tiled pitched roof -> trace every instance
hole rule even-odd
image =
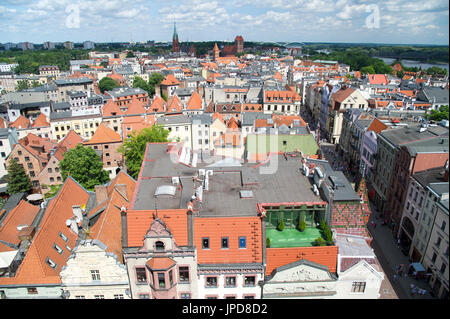
[[[199,110],[203,108],[202,102],[202,98],[200,96],[197,92],[198,91],[194,91],[189,100],[187,104],[187,110]]]
[[[94,225],[90,228],[91,232],[90,238],[96,239],[106,245],[108,252],[113,252],[118,257],[121,262],[123,262],[122,246],[122,228],[121,215],[120,211],[122,206],[128,209],[130,200],[133,194],[136,183],[130,176],[123,171],[120,171],[108,188],[107,192],[108,194],[108,201],[105,210],[101,213],[99,218]],[[126,193],[122,194],[114,188],[117,185],[126,185]]]
[[[168,86],[170,86],[179,85],[180,83],[175,77],[173,74],[169,73],[161,83],[161,85]]]
[[[301,100],[301,98],[299,94],[295,92],[288,90],[290,91],[265,91],[265,97],[264,99],[266,103],[269,102],[274,102],[287,103]],[[289,97],[289,101],[287,100]],[[283,100],[280,99],[282,98]]]
[[[385,74],[368,74],[367,76],[369,80],[369,83],[372,84],[378,85],[381,84],[387,85],[389,82]]]
[[[148,108],[148,113],[161,113],[166,111],[166,108],[167,104],[162,97],[156,95],[149,109]]]
[[[137,98],[133,97],[133,98],[130,104],[128,104],[128,107],[125,113],[125,114],[130,115],[141,114],[145,114],[146,112],[145,106],[144,108],[145,103],[138,100]]]
[[[15,285],[26,284],[32,285],[43,284],[61,284],[59,272],[66,263],[68,257],[72,254],[71,250],[75,247],[78,236],[66,225],[66,221],[73,216],[72,206],[77,205],[85,205],[89,198],[89,193],[70,177],[65,182],[56,196],[49,203],[37,232],[26,254],[24,259],[19,267],[15,277],[7,278],[0,278],[0,285],[5,284]],[[47,257],[57,265],[54,269],[46,262]],[[54,244],[58,245],[62,250],[61,255],[53,246]],[[67,238],[67,242],[59,236],[60,232]]]
[[[101,122],[99,126],[96,130],[94,134],[91,139],[87,142],[83,143],[86,145],[111,143],[122,142],[122,140],[119,134],[102,123]]]
[[[283,77],[281,73],[279,72],[278,72],[272,77],[275,79],[281,81],[283,81]]]
[[[50,124],[47,120],[46,116],[42,113],[40,113],[36,119],[34,121],[32,125],[32,127],[46,127],[50,126]]]
[[[156,219],[156,214],[154,210],[127,210],[127,235],[128,247],[142,247],[144,238],[152,223]],[[158,218],[164,222],[174,237],[175,243],[179,246],[185,246],[188,244],[187,209],[176,209],[174,210],[158,210]]]
[[[367,131],[373,131],[377,133],[378,134],[382,131],[388,128],[388,126],[376,118],[374,118],[371,123],[367,129]]]
[[[342,103],[340,102],[342,102],[354,92],[356,91],[354,89],[350,87],[345,87],[347,88],[343,88],[338,91],[334,93],[333,92],[332,99],[336,102]]]
[[[75,148],[77,145],[83,142],[82,138],[74,131],[72,130],[70,130],[63,139],[59,142],[58,147],[65,147],[69,149]]]
[[[305,247],[283,248],[266,248],[266,255],[267,262],[266,269],[266,275],[270,276],[275,269],[281,266],[283,266],[301,259],[305,259],[327,267],[331,273],[336,273],[337,269],[337,264],[338,246],[318,246],[316,247]]]
[[[6,128],[7,126],[7,124],[5,120],[1,117],[0,118],[0,128]]]
[[[39,211],[40,207],[30,204],[26,200],[21,200],[17,206],[11,210],[5,218],[0,226],[0,240],[16,245],[20,243],[18,236],[19,232],[17,227],[21,225],[25,225],[30,226]],[[0,246],[0,253],[2,250]]]
[[[29,127],[31,123],[30,120],[22,115],[18,117],[14,122],[10,123],[10,127],[14,127],[18,129],[24,128],[28,128]]]
[[[170,268],[174,265],[176,264],[176,262],[170,258],[166,257],[153,257],[155,258],[151,258],[146,264],[153,270],[166,270]]]
[[[236,117],[231,117],[228,121],[226,125],[228,129],[233,130],[239,130],[239,124],[235,118]]]
[[[202,218],[195,218],[194,223],[194,244],[197,248],[197,259],[199,264],[242,263],[257,263],[262,262],[262,253],[261,222],[260,217],[224,217]],[[202,249],[202,238],[209,238],[210,249]],[[246,237],[246,249],[239,248],[239,237]],[[228,237],[228,249],[221,249],[222,237]]]
[[[110,116],[121,115],[125,114],[123,112],[115,102],[111,99],[109,99],[104,105],[102,108],[103,116]]]
[[[173,97],[168,100],[167,113],[179,113],[183,111],[183,104],[176,94]]]

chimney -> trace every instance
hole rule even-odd
[[[107,200],[108,196],[107,187],[106,185],[96,185],[95,188],[96,199],[97,201],[97,205]]]
[[[127,188],[125,184],[116,184],[115,187],[116,190],[124,197],[128,200]]]

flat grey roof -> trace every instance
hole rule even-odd
[[[359,257],[371,257],[375,258],[375,255],[371,247],[367,243],[365,239],[361,237],[345,235],[337,234],[335,242],[339,249],[339,255],[342,257],[352,257],[350,256]]]
[[[202,162],[195,168],[172,162],[168,153],[168,144],[149,144],[143,168],[138,183],[139,183],[133,208],[138,210],[153,209],[155,204],[153,195],[158,187],[164,185],[172,185],[172,177],[179,177],[182,187],[181,191],[178,187],[174,196],[165,196],[163,201],[158,199],[158,209],[173,209],[186,208],[188,202],[206,177],[199,175],[199,169],[211,170],[213,174],[209,176],[209,187],[203,191],[202,202],[196,202],[196,208],[200,213],[199,217],[224,216],[255,216],[257,212],[256,207],[258,203],[290,203],[322,201],[320,197],[315,195],[312,190],[312,180],[301,173],[300,168],[300,158],[276,156],[269,163],[255,167],[255,164],[244,163],[240,166],[207,166]],[[246,198],[241,198],[241,190],[252,192],[253,196]],[[276,168],[269,174],[263,174],[270,166]],[[193,176],[197,177],[197,181],[194,182]]]
[[[396,128],[392,127],[392,129],[390,130],[381,131],[380,136],[385,138],[393,144],[397,146],[402,145],[424,139],[439,136],[446,135],[448,136],[449,129],[447,128],[437,126],[435,127],[428,127],[426,131],[420,132],[421,124],[411,125],[406,127]]]

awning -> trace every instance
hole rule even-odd
[[[0,268],[5,268],[9,267],[18,252],[18,250],[14,250],[12,251],[0,252]]]
[[[425,269],[422,264],[417,262],[418,263],[412,263],[411,265],[414,269],[415,271],[420,272],[425,271]]]

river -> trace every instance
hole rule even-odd
[[[449,64],[435,64],[423,63],[418,61],[406,60],[401,60],[402,64],[406,67],[415,67],[420,68],[421,66],[422,70],[424,70],[434,66],[447,69],[447,73],[449,70]],[[383,60],[385,63],[389,65],[397,59],[392,58],[374,57]]]

